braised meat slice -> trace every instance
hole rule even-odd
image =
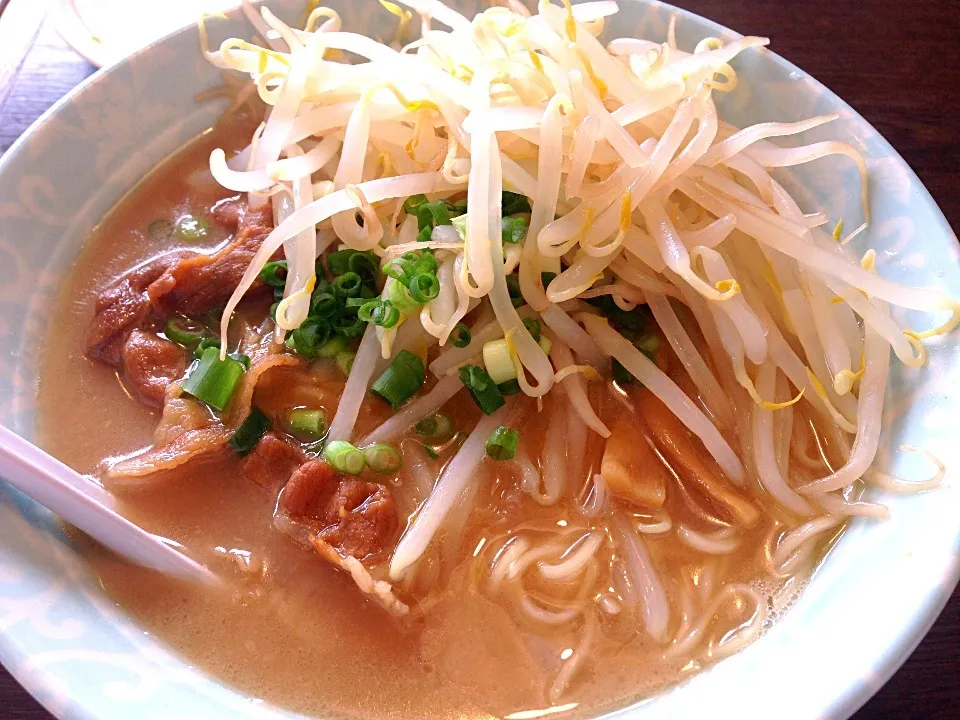
[[[268,202],[257,208],[251,208],[241,194],[235,197],[224,199],[213,206],[212,213],[216,221],[225,228],[235,233],[246,227],[272,227],[272,204]]]
[[[121,277],[101,294],[95,306],[95,314],[88,329],[86,341],[86,356],[116,367],[120,366],[122,349],[129,331],[144,324],[151,314],[151,303],[147,288],[171,268],[187,257],[196,254],[189,251],[175,251],[158,256],[133,269]]]
[[[134,329],[129,335],[121,350],[121,363],[126,384],[145,402],[158,407],[163,405],[166,390],[168,385],[182,377],[185,371],[187,363],[186,352],[182,347],[160,337],[156,333]]]
[[[244,272],[270,230],[265,226],[244,227],[228,244],[212,254],[194,254],[167,268],[164,273],[151,283],[148,289],[149,298],[157,315],[164,317],[177,313],[189,316],[200,316],[215,307],[226,303],[238,285]]]
[[[353,478],[344,478],[324,461],[312,460],[300,466],[290,479],[281,497],[281,508],[294,519],[302,520],[317,527],[316,536],[341,554],[362,560],[383,554],[393,539],[398,525],[396,505],[391,493],[385,486]]]
[[[288,481],[293,473],[306,459],[302,450],[291,442],[283,439],[274,432],[267,432],[260,439],[247,456],[242,460],[241,469],[245,477],[264,488],[276,491]]]

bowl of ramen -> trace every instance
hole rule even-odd
[[[703,713],[847,717],[900,665],[931,624],[956,583],[960,514],[952,424],[960,378],[954,361],[960,285],[955,237],[917,178],[871,126],[820,84],[766,49],[767,38],[745,37],[658,2],[482,5],[411,0],[392,4],[266,2],[181,30],[92,78],[46,114],[0,162],[0,390],[3,423],[111,490],[130,519],[177,544],[224,579],[222,589],[195,588],[128,565],[7,487],[0,496],[0,660],[59,718],[503,717],[693,717]]]

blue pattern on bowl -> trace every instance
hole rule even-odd
[[[220,83],[217,72],[201,58],[195,28],[165,39],[89,80],[46,113],[0,162],[0,421],[30,439],[33,433],[38,338],[47,322],[46,308],[83,239],[98,220],[148,169],[211,123],[223,105],[194,103],[195,95]],[[916,645],[948,598],[957,578],[960,502],[953,471],[943,489],[918,496],[875,496],[890,505],[892,518],[886,523],[856,521],[790,612],[752,647],[661,696],[614,714],[624,718],[715,716],[802,718],[848,715],[882,684]],[[280,718],[294,716],[240,695],[191,668],[143,634],[104,597],[49,513],[2,485],[0,501],[0,661],[59,718],[142,719]],[[957,240],[916,176],[873,128],[823,86],[769,51],[753,50],[735,60],[741,87],[719,102],[726,119],[740,126],[766,120],[797,120],[820,113],[839,112],[841,120],[790,140],[797,144],[834,137],[855,144],[869,160],[873,219],[870,235],[857,243],[877,248],[879,272],[912,284],[934,284],[960,296]],[[932,345],[929,366],[921,373],[894,365],[882,450],[887,468],[912,479],[932,472],[925,458],[893,453],[903,441],[927,448],[954,469],[960,461],[951,419],[960,397],[960,365],[954,362],[957,341],[952,337]],[[691,48],[704,36],[737,37],[709,21],[657,2],[625,0],[621,14],[608,24],[608,34],[664,38],[671,13],[677,15],[679,47]],[[830,157],[794,173],[815,205],[852,225],[859,222],[857,174],[849,161]],[[348,29],[368,28],[372,16],[387,22],[374,3],[330,3],[342,9]],[[212,20],[211,30],[216,39],[249,32],[235,12],[229,20]],[[303,3],[284,0],[270,3],[283,18],[295,19]],[[932,319],[907,315],[912,324],[929,327]]]

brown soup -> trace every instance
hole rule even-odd
[[[624,587],[621,553],[606,515],[584,516],[583,479],[600,467],[603,443],[589,439],[575,476],[556,505],[540,506],[524,491],[516,464],[484,460],[463,502],[474,509],[433,546],[415,579],[397,589],[411,612],[397,619],[364,595],[346,573],[276,529],[273,518],[279,488],[259,485],[245,478],[241,459],[228,448],[212,452],[118,492],[125,513],[142,527],[176,541],[230,581],[230,592],[218,593],[185,586],[123,562],[79,534],[76,539],[106,593],[124,613],[185,660],[247,694],[295,711],[327,717],[387,718],[534,717],[551,706],[564,717],[590,717],[646,697],[689,676],[764,630],[792,602],[827,547],[826,538],[784,573],[771,568],[768,551],[781,536],[804,522],[767,506],[757,493],[739,489],[760,513],[754,526],[724,534],[728,518],[707,500],[681,466],[659,469],[671,473],[663,509],[654,513],[621,503],[623,519],[637,529],[662,583],[670,611],[666,646],[645,633],[635,588]],[[205,175],[206,159],[214,146],[237,148],[245,144],[250,128],[228,122],[190,145],[145,179],[96,229],[66,278],[52,319],[39,386],[40,443],[80,472],[102,475],[104,460],[134,453],[152,443],[160,412],[141,403],[116,370],[84,356],[84,337],[101,290],[130,268],[172,247],[170,236],[149,231],[153,220],[173,221],[187,213],[209,220],[211,207],[229,195]],[[330,360],[276,372],[254,398],[269,416],[303,403],[300,393],[315,389],[331,417],[344,378]],[[412,434],[403,443],[406,465],[389,481],[365,474],[394,493],[401,529],[422,500],[417,473],[435,477],[453,450],[432,461]],[[534,466],[549,441],[550,423],[562,403],[551,394],[539,412],[533,400],[518,399],[513,416]],[[640,389],[622,389],[606,381],[594,384],[591,395],[605,422],[634,422]],[[572,584],[551,585],[541,568],[561,564],[595,541],[601,544]],[[479,415],[464,391],[444,408],[465,431]],[[389,415],[382,402],[367,396],[358,423],[362,435]],[[724,552],[705,552],[677,539],[681,525]],[[226,241],[230,231],[212,222],[209,234],[195,245],[209,249]],[[682,388],[691,387],[678,363],[663,349],[661,359]],[[527,567],[497,565],[507,554],[528,559]],[[682,641],[699,622],[706,628],[698,643]],[[263,317],[266,302],[243,309],[251,317]],[[815,431],[810,419],[797,410],[794,421]],[[525,551],[543,549],[539,563]],[[662,532],[666,516],[675,530]]]

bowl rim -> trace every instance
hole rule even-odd
[[[945,567],[940,567],[941,583],[926,590],[922,602],[899,628],[884,649],[883,659],[873,664],[870,683],[860,673],[821,703],[823,717],[848,718],[867,702],[897,671],[910,656],[936,621],[951,598],[960,580],[960,520],[954,532],[954,551]],[[914,188],[920,190],[914,202],[927,205],[939,232],[957,242],[956,235],[936,201],[913,169],[879,131],[855,109],[823,83],[790,61],[768,48],[761,48],[776,64],[813,83],[822,94],[847,112],[846,117],[871,129],[876,134],[873,139],[889,158],[906,170]],[[33,136],[90,88],[106,80],[133,59],[151,51],[155,47],[193,29],[192,23],[173,31],[153,41],[125,57],[98,69],[72,88],[45,111],[22,133],[0,157],[0,176],[25,148]],[[54,673],[34,673],[29,679],[11,669],[12,660],[24,654],[7,630],[0,630],[0,660],[5,668],[37,702],[57,718],[78,718],[96,720],[95,708],[74,702],[69,710],[53,706],[47,694]],[[660,7],[679,20],[693,20],[699,25],[720,35],[743,36],[738,32],[699,14],[660,0],[617,0],[621,4],[634,3],[650,7]],[[232,19],[243,10],[239,5],[223,13]],[[619,716],[639,704],[635,704],[613,711],[613,716]],[[269,4],[272,0],[252,0],[256,4]],[[642,705],[658,696],[637,702]],[[678,684],[663,689],[667,693]]]

